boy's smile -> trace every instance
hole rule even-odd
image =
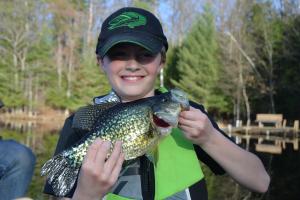
[[[114,91],[121,97],[122,101],[130,101],[154,95],[154,88],[155,80],[158,74],[164,63],[161,62],[161,53],[153,54],[143,47],[130,43],[120,43],[111,48],[108,52],[103,58],[101,63],[102,67],[106,74]]]

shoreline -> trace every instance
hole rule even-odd
[[[25,131],[36,131],[42,133],[50,132],[60,130],[69,114],[61,112],[52,111],[50,112],[44,113],[40,113],[36,115],[32,115],[32,116],[22,113],[0,113],[0,128],[15,130],[18,130],[22,132]]]

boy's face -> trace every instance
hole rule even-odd
[[[121,43],[112,47],[104,57],[101,62],[103,70],[104,70],[114,91],[121,97],[122,101],[130,101],[154,95],[154,90],[155,80],[160,71],[164,63],[161,62],[161,53],[153,54],[147,50],[140,46],[134,44],[128,43]]]

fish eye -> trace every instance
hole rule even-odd
[[[182,92],[180,91],[175,89],[175,90],[172,91],[172,95],[176,98],[181,99],[185,99],[186,97],[186,95]]]
[[[179,100],[183,100],[184,98],[184,96],[176,93],[171,94],[174,96],[172,97]]]

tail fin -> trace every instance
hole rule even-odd
[[[55,195],[60,196],[65,196],[72,188],[73,187],[77,177],[79,170],[79,168],[72,167],[67,161],[67,160],[62,154],[58,154],[44,164],[41,170],[41,175],[43,176],[47,175],[47,180],[50,185],[51,185]]]

